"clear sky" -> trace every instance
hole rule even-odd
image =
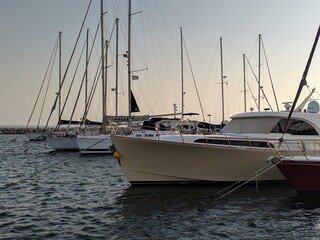
[[[140,79],[132,82],[132,87],[142,114],[158,114],[172,112],[174,102],[181,110],[180,35],[179,28],[182,27],[185,46],[184,57],[185,99],[185,111],[202,113],[194,85],[195,80],[205,116],[212,114],[211,122],[221,122],[221,94],[219,38],[223,38],[223,51],[224,73],[227,82],[224,86],[225,96],[225,118],[244,111],[243,90],[243,71],[242,54],[246,54],[253,69],[257,75],[258,63],[258,34],[262,34],[262,38],[280,108],[283,109],[281,102],[293,100],[305,66],[320,20],[320,1],[316,0],[255,0],[132,0],[132,12],[136,13],[132,18],[132,70],[147,69],[136,73]],[[62,31],[62,67],[64,72],[68,62],[90,0],[0,0],[0,83],[0,125],[26,125],[46,71],[59,31]],[[127,0],[104,0],[106,37],[110,38],[116,16],[120,18],[119,53],[123,54],[127,49]],[[86,28],[90,31],[89,44],[92,44],[94,35],[98,25],[100,10],[100,0],[93,0],[84,29],[62,92],[66,95],[84,44]],[[111,90],[115,85],[115,38],[112,34],[108,56],[108,114],[115,115],[115,101],[114,94]],[[121,55],[119,70],[119,114],[127,115],[127,72],[125,59]],[[41,121],[45,123],[51,110],[58,87],[57,62],[56,58]],[[77,96],[84,69],[84,58],[82,56],[63,118],[68,119]],[[247,95],[247,108],[252,107],[257,110],[253,99],[258,97],[258,87],[249,66],[246,66],[247,70]],[[308,78],[308,85],[319,90],[320,82],[320,48],[318,48]],[[261,68],[261,82],[272,107],[275,108],[266,61],[263,56]],[[100,54],[100,32],[89,65],[89,86],[93,82]],[[88,117],[93,120],[101,120],[101,92],[100,82]],[[32,119],[31,124],[37,124],[43,99],[42,95]],[[83,111],[83,94],[82,92],[74,119],[79,119]],[[268,107],[266,100],[261,98],[261,109]],[[50,123],[54,124],[57,119],[55,112]],[[309,92],[304,91],[303,97]]]

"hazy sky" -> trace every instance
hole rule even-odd
[[[225,118],[228,119],[233,114],[244,111],[243,94],[243,71],[242,54],[246,54],[254,71],[257,72],[258,58],[258,34],[261,34],[278,100],[281,110],[283,101],[292,101],[302,75],[320,20],[320,0],[271,0],[267,1],[251,0],[132,0],[132,11],[136,13],[132,19],[132,70],[147,69],[136,73],[140,79],[132,82],[132,87],[142,114],[158,114],[172,112],[174,102],[181,110],[180,35],[179,28],[182,27],[186,50],[184,51],[185,101],[185,111],[202,113],[194,85],[195,80],[206,118],[208,114],[212,115],[211,121],[221,122],[221,95],[219,37],[223,37],[223,51],[224,73],[227,82],[224,86],[225,96]],[[62,67],[64,71],[68,62],[90,0],[0,0],[0,83],[0,125],[25,125],[28,120],[46,71],[59,31],[62,31]],[[85,30],[90,29],[89,45],[91,44],[99,22],[100,0],[93,0],[77,50],[66,78],[66,84],[63,88],[63,94],[66,94],[78,61],[80,61],[73,88],[63,118],[68,119],[77,96],[84,69],[84,57],[80,58],[80,54],[85,42]],[[122,55],[127,49],[127,0],[104,0],[106,36],[110,37],[116,17],[120,17],[119,50]],[[115,115],[114,94],[110,89],[114,87],[115,57],[115,40],[112,34],[108,56],[108,114]],[[127,72],[125,59],[121,56],[119,70],[119,113],[127,115]],[[41,121],[42,125],[46,122],[58,88],[57,62],[56,58]],[[253,100],[258,96],[256,83],[249,66],[247,66],[247,89],[247,107],[257,109]],[[320,83],[320,47],[316,52],[307,83],[318,90]],[[93,83],[100,54],[100,32],[94,48],[89,66],[89,85]],[[275,108],[266,61],[262,58],[261,77],[262,85],[271,104]],[[90,119],[101,120],[101,91],[99,82],[90,111]],[[83,92],[81,96],[74,118],[79,119],[83,111]],[[43,99],[42,95],[31,123],[37,124]],[[261,109],[268,107],[266,100],[261,99]],[[55,112],[50,123],[54,124],[57,118]],[[304,90],[303,97],[309,92]]]

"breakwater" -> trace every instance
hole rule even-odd
[[[51,131],[55,129],[52,127],[46,128],[42,127],[38,128],[34,127],[30,127],[26,128],[21,126],[0,126],[0,134],[17,134],[34,133],[41,133]]]

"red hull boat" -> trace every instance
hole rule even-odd
[[[311,157],[299,156],[295,156],[293,157],[273,158],[272,162],[275,163],[278,168],[296,190],[300,192],[320,192],[320,157],[310,156]]]

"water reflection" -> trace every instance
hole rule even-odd
[[[320,208],[320,194],[316,193],[297,193],[296,195],[291,197],[289,202],[288,202],[291,206],[293,208],[300,208],[310,210]]]
[[[172,239],[180,238],[197,237],[203,239],[239,237],[246,230],[251,230],[245,236],[263,237],[270,236],[269,232],[274,231],[274,225],[265,226],[266,221],[273,223],[283,220],[283,215],[288,212],[288,201],[297,193],[287,184],[274,184],[270,185],[261,185],[257,194],[255,185],[248,185],[241,188],[222,199],[218,199],[216,193],[226,186],[194,186],[190,185],[129,187],[124,191],[122,196],[117,198],[116,205],[119,206],[117,215],[121,216],[116,225],[121,226],[122,232],[118,237],[127,237],[126,232],[130,232],[132,237],[151,236],[157,236],[161,238]]]

